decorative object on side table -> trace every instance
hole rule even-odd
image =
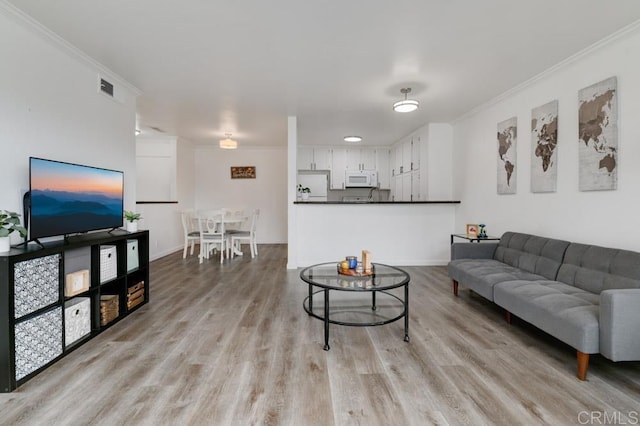
[[[140,213],[132,212],[134,211],[125,210],[124,212],[124,216],[126,220],[126,230],[129,232],[137,232],[138,230],[138,223],[137,223],[142,217]]]
[[[478,225],[479,229],[479,232],[477,237],[482,239],[487,238],[486,227],[486,225],[484,224],[480,224]]]
[[[300,184],[298,184],[297,189],[298,193],[302,194],[301,195],[301,199],[305,201],[308,200],[310,192],[311,192],[310,188],[306,187],[304,187]]]
[[[466,227],[466,235],[471,238],[477,238],[478,234],[478,225],[476,224],[467,224]]]
[[[27,234],[27,230],[20,225],[20,216],[18,213],[4,210],[0,210],[0,252],[7,252],[11,249],[10,242],[10,234],[16,231],[18,232],[23,239]]]

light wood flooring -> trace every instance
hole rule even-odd
[[[216,258],[199,265],[195,256],[182,260],[180,252],[151,263],[150,304],[68,355],[10,394],[0,394],[0,424],[15,425],[147,424],[206,425],[359,425],[492,424],[517,425],[540,424],[585,424],[585,420],[616,418],[628,425],[640,411],[640,362],[613,363],[600,356],[592,356],[587,382],[577,381],[575,351],[517,319],[509,327],[499,308],[461,286],[459,298],[453,296],[445,267],[405,267],[412,277],[410,307],[410,343],[403,342],[403,321],[373,328],[331,326],[330,351],[323,351],[323,323],[306,315],[301,306],[307,290],[295,271],[286,271],[286,245],[261,245],[256,260],[247,255],[220,265]]]

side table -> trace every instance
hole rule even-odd
[[[458,238],[470,241],[471,242],[492,241],[499,241],[500,237],[491,236],[483,237],[484,238],[476,237],[472,237],[465,234],[451,234],[451,238],[450,243],[452,245],[454,241],[454,238]]]

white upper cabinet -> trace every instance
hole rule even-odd
[[[376,150],[374,149],[364,148],[360,150],[360,161],[362,165],[362,170],[376,170]]]
[[[411,155],[411,170],[420,170],[420,158],[421,140],[421,136],[415,136],[412,138]]]
[[[316,170],[332,170],[332,153],[330,148],[314,148],[314,161]]]
[[[313,170],[313,148],[309,147],[302,147],[298,146],[297,151],[297,170]]]
[[[297,156],[297,170],[331,170],[332,164],[332,156],[330,148],[308,147],[300,147],[299,145]]]
[[[376,170],[376,156],[375,149],[367,148],[350,148],[346,150],[347,160],[347,170]]]

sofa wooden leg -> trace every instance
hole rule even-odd
[[[506,317],[506,322],[509,324],[511,324],[511,313],[509,311],[505,311]]]
[[[454,280],[452,280],[453,282],[453,292],[455,296],[458,296],[458,281]]]
[[[577,366],[578,364],[577,376],[579,380],[585,381],[587,376],[587,372],[589,360],[589,354],[587,354],[577,351]]]

